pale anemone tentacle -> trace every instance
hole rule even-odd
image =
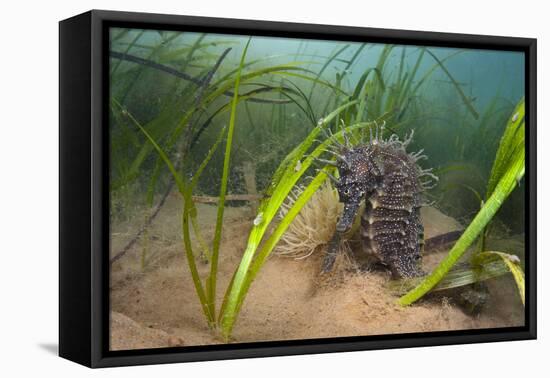
[[[339,202],[339,198],[336,191],[329,183],[325,183],[313,196],[294,219],[287,230],[283,235],[280,242],[274,252],[279,256],[297,259],[304,259],[319,251],[322,246],[327,244],[332,236],[336,223],[336,219],[334,215],[341,211],[342,206]],[[282,205],[279,213],[279,217],[284,217],[296,200],[301,194],[301,190],[293,190]],[[343,244],[341,248],[346,248]]]

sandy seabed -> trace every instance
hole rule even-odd
[[[452,298],[440,294],[405,308],[396,303],[397,297],[387,287],[390,278],[386,272],[351,270],[341,261],[328,277],[319,274],[323,250],[307,258],[299,260],[273,255],[267,262],[252,285],[234,328],[232,343],[247,342],[439,331],[519,326],[524,324],[524,311],[512,278],[508,275],[488,282],[490,297],[480,314],[473,316],[465,314]],[[110,290],[111,314],[111,350],[121,350],[175,346],[188,346],[224,343],[218,334],[208,328],[197,297],[186,262],[181,237],[181,201],[175,193],[169,199],[146,234],[146,243],[142,240],[112,266]],[[220,253],[218,287],[218,305],[243,252],[252,222],[248,207],[229,207],[225,209],[224,228]],[[462,228],[455,220],[432,208],[421,209],[427,238]],[[134,235],[144,218],[137,217],[132,221],[116,224],[112,231],[112,253],[119,251]],[[216,214],[216,206],[198,204],[200,226],[206,239],[211,241]],[[423,262],[425,271],[431,269],[445,256],[445,251],[426,255]],[[198,263],[199,271],[204,278],[209,273],[210,265]],[[146,249],[145,263],[141,260]]]

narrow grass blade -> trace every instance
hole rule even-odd
[[[484,228],[494,216],[505,200],[515,187],[518,181],[523,177],[525,170],[525,155],[523,150],[523,153],[518,154],[515,160],[506,173],[502,176],[493,193],[487,200],[484,205],[469,225],[446,257],[431,274],[427,277],[415,288],[399,299],[401,305],[409,305],[418,300],[438,284],[480,234],[483,232]]]
[[[145,30],[143,30],[136,34],[136,35],[133,40],[129,43],[125,51],[124,52],[125,54],[129,52],[139,40],[142,36],[144,34]],[[114,75],[117,71],[122,61],[123,60],[118,60],[113,67],[110,73],[112,75]],[[111,41],[115,41],[118,37],[114,37]]]
[[[241,292],[245,277],[255,253],[270,223],[281,205],[296,182],[303,174],[307,169],[311,163],[312,159],[308,162],[301,164],[300,169],[296,171],[297,162],[301,159],[308,149],[313,143],[319,132],[331,121],[336,117],[338,113],[355,104],[355,102],[351,102],[342,106],[334,111],[326,117],[313,129],[305,140],[292,151],[287,156],[280,164],[273,177],[272,182],[265,194],[266,198],[260,205],[257,219],[262,219],[259,223],[254,225],[250,233],[246,249],[232,281],[232,285],[227,289],[219,318],[222,323],[222,327],[228,328],[233,323],[238,302],[238,298]]]
[[[226,307],[229,302],[224,303],[226,306],[222,307],[223,312],[220,316],[222,335],[226,340],[230,337],[234,324],[250,286],[273,249],[280,239],[292,221],[298,214],[302,208],[327,178],[326,173],[320,172],[308,186],[304,190],[293,206],[285,216],[271,235],[263,245],[257,256],[251,264],[249,272],[244,279],[236,302],[234,310],[230,309]],[[230,287],[234,287],[234,278],[231,283]]]
[[[474,265],[466,264],[456,264],[435,287],[430,291],[432,292],[453,289],[499,277],[509,273],[509,269],[507,268],[506,264],[499,260],[487,260]],[[390,281],[387,286],[391,291],[397,295],[403,295],[416,286],[422,281],[422,278],[412,278],[414,279],[394,280]]]
[[[320,79],[323,73],[328,67],[332,62],[335,59],[348,48],[349,48],[350,45],[345,45],[339,49],[327,59],[327,60],[316,75],[316,79]],[[309,96],[308,97],[309,101],[311,101],[315,88],[317,82],[314,82],[310,90]]]
[[[227,190],[227,185],[229,174],[229,168],[234,129],[235,127],[236,112],[241,75],[241,71],[245,60],[246,55],[251,39],[250,37],[243,51],[240,62],[240,68],[237,72],[234,87],[234,95],[232,103],[225,153],[219,200],[216,221],[216,225],[211,258],[211,268],[209,277],[207,283],[207,298],[210,313],[215,314],[216,309],[215,305],[215,301],[217,277],[217,272],[219,252],[222,230],[223,218],[225,206],[225,198]]]
[[[198,296],[204,313],[209,323],[212,324],[215,322],[214,314],[209,310],[205,293],[196,266],[195,259],[190,241],[189,226],[189,210],[192,197],[190,193],[187,189],[184,180],[179,174],[166,154],[163,150],[136,119],[129,113],[125,110],[119,102],[113,99],[113,102],[120,108],[122,113],[130,118],[134,124],[138,127],[155,149],[165,163],[172,174],[178,188],[184,199],[184,209],[182,222],[185,250],[188,264],[192,277],[196,292]]]
[[[487,186],[486,199],[495,191],[495,186],[502,176],[509,168],[511,164],[521,156],[525,154],[524,150],[525,140],[525,122],[524,118],[525,108],[524,98],[522,98],[517,105],[509,118],[503,135],[500,141],[490,174]],[[486,239],[488,232],[487,226],[483,231],[480,240],[479,247],[479,251],[485,250]]]
[[[520,146],[524,143],[525,133],[525,102],[523,97],[517,105],[509,119],[505,130],[500,142],[495,158],[487,187],[487,196],[489,196],[493,191],[499,178],[509,165],[512,158],[511,152],[519,145]]]
[[[496,257],[502,260],[508,269],[512,274],[515,280],[522,303],[525,305],[525,280],[523,271],[520,264],[519,258],[515,255],[511,255],[506,253],[495,251],[486,251],[476,255],[475,261],[482,261],[486,257]]]
[[[312,163],[314,159],[324,152],[329,145],[335,142],[335,138],[341,139],[343,132],[341,131],[332,138],[328,139],[316,147],[300,165],[292,165],[304,156],[305,150],[299,146],[286,157],[291,162],[285,166],[285,161],[281,164],[285,170],[270,197],[264,201],[260,207],[259,223],[254,226],[250,234],[247,246],[240,264],[226,293],[219,317],[219,321],[225,338],[229,338],[235,321],[251,283],[278,241],[296,215],[327,177],[324,172],[319,172],[308,186],[270,236],[262,245],[260,252],[256,253],[267,227],[298,180],[305,172]],[[362,123],[345,128],[347,133],[356,129],[373,126],[375,123]],[[332,113],[328,118],[332,119],[355,102],[352,102]],[[315,128],[308,138],[316,135]]]
[[[472,101],[466,97],[460,86],[448,70],[443,63],[433,52],[426,48],[426,51],[439,65],[443,71],[447,76],[459,94],[464,104],[476,120],[479,118],[479,114],[472,105]]]

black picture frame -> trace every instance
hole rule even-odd
[[[59,128],[60,184],[59,266],[59,356],[90,367],[101,367],[258,357],[456,344],[536,339],[536,64],[536,39],[335,26],[152,14],[92,10],[59,23]],[[520,51],[525,53],[526,117],[526,198],[526,292],[525,323],[523,327],[338,338],[165,348],[122,351],[109,351],[109,275],[108,252],[109,244],[108,143],[106,102],[108,98],[108,28],[112,26],[209,32],[217,33],[391,43]]]

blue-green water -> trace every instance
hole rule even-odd
[[[300,193],[318,194],[306,190],[322,176],[319,171],[331,156],[326,150],[320,155],[326,162],[308,166],[312,154],[334,134],[348,127],[351,144],[360,144],[374,130],[382,130],[384,140],[395,134],[403,140],[414,131],[414,138],[406,150],[410,153],[422,150],[427,159],[419,160],[422,170],[431,168],[440,181],[424,192],[425,201],[435,209],[427,209],[432,233],[442,221],[445,232],[467,227],[487,201],[489,181],[501,139],[509,123],[522,130],[521,102],[525,95],[525,56],[520,52],[505,51],[257,37],[148,30],[111,29],[109,128],[110,136],[111,261],[126,261],[111,272],[114,282],[142,280],[148,272],[183,259],[181,249],[185,249],[186,269],[198,265],[193,284],[186,275],[185,304],[197,300],[189,293],[202,290],[196,282],[201,281],[214,302],[217,294],[208,292],[216,275],[213,257],[219,250],[222,282],[229,281],[242,261],[261,261],[259,249],[269,254],[292,228],[274,232]],[[484,232],[485,238],[476,240],[470,250],[495,250],[518,256],[521,266],[525,257],[523,240],[525,224],[524,187],[521,179]],[[523,322],[521,302],[510,276],[507,281],[494,281],[492,314],[507,309],[501,320],[487,323],[502,326]],[[302,227],[308,229],[307,244],[318,231],[316,224],[335,222],[339,215],[335,211]],[[132,301],[135,313],[156,316],[156,310]],[[519,136],[517,149],[508,149],[502,161],[515,158],[524,143]],[[144,292],[144,297],[153,298],[165,290],[155,288]],[[331,235],[309,252],[325,251]],[[423,261],[427,271],[435,267],[433,256]],[[338,198],[332,195],[333,204],[323,205],[328,209],[338,209]],[[120,295],[110,302],[120,310]],[[282,191],[280,182],[293,182]],[[155,277],[165,283],[164,272]],[[218,204],[225,195],[225,207]],[[488,326],[472,322],[471,327]],[[169,302],[175,293],[168,291]],[[280,201],[274,210],[269,206]]]
[[[411,150],[424,149],[429,159],[422,163],[425,168],[432,167],[440,179],[439,185],[426,194],[437,207],[466,224],[480,208],[499,141],[516,104],[524,95],[525,56],[519,52],[292,39],[225,35],[113,29],[110,50],[143,60],[111,58],[111,99],[119,105],[112,105],[111,124],[111,182],[114,214],[128,212],[135,203],[152,206],[162,200],[163,194],[173,184],[170,172],[139,130],[118,113],[116,106],[128,113],[148,131],[187,179],[193,177],[213,146],[220,146],[213,153],[194,190],[194,195],[219,196],[224,158],[224,135],[219,134],[228,123],[236,73],[245,45],[249,42],[239,90],[242,97],[237,107],[228,185],[228,194],[247,194],[250,190],[242,167],[254,167],[255,192],[262,193],[269,185],[276,169],[287,154],[301,142],[316,125],[317,121],[353,97],[366,106],[339,122],[386,120],[386,129],[403,137],[414,129],[415,135]],[[524,216],[523,187],[519,186],[497,215],[505,230],[523,234]],[[182,73],[183,77],[167,72],[166,68]],[[142,61],[154,62],[156,67],[148,66]],[[245,202],[229,202],[236,207]],[[330,127],[338,130],[336,120]],[[215,145],[220,135],[223,143]]]
[[[268,185],[278,164],[311,130],[317,121],[346,101],[359,89],[357,100],[368,97],[361,121],[371,121],[390,114],[386,127],[402,136],[414,129],[416,133],[413,149],[424,149],[429,158],[424,164],[442,172],[440,184],[430,193],[438,206],[460,219],[468,219],[478,210],[501,134],[516,104],[524,95],[525,56],[518,52],[378,44],[263,37],[252,37],[247,51],[240,94],[253,93],[238,103],[230,169],[229,193],[247,193],[241,167],[249,160],[255,163],[257,185],[259,192]],[[221,129],[229,120],[231,94],[236,70],[249,36],[112,29],[111,50],[148,60],[181,72],[196,80],[192,82],[161,70],[114,58],[111,62],[111,96],[141,122],[178,162],[178,166],[189,178],[194,174],[214,143]],[[153,149],[144,150],[145,138],[114,113],[111,118],[112,154],[111,177],[114,196],[123,187],[134,191],[138,201],[154,202],[170,180],[170,173],[159,161]],[[196,188],[196,193],[213,196],[219,193],[224,150],[219,147]],[[521,188],[515,192],[499,215],[513,231],[521,232],[523,223],[523,194]],[[212,76],[205,87],[199,84],[210,72]],[[370,70],[369,76],[360,89],[361,77]],[[226,93],[215,93],[226,84]],[[229,49],[217,68],[216,62]]]

